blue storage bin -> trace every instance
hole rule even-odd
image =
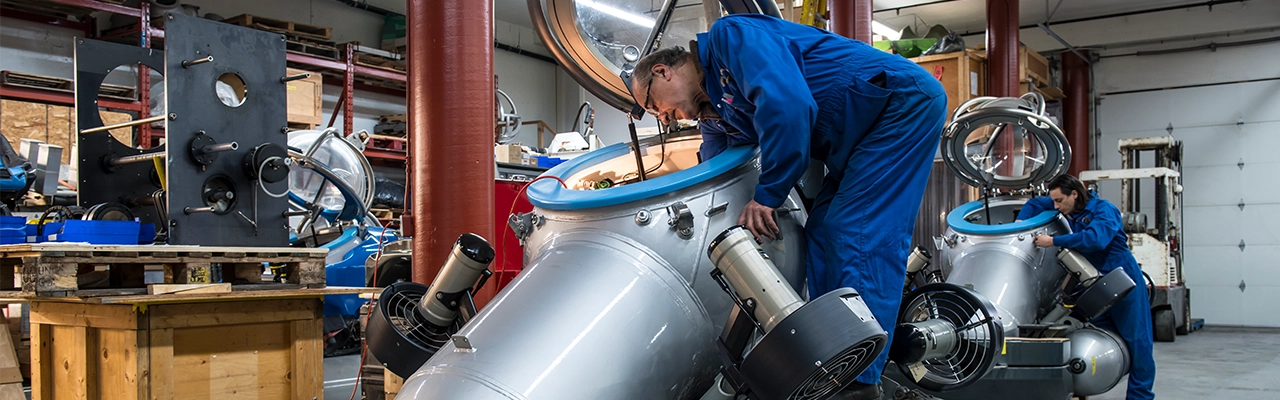
[[[52,241],[65,242],[86,242],[92,244],[137,244],[140,230],[139,222],[133,221],[94,221],[73,220],[65,222],[61,233],[49,236]]]
[[[4,216],[0,218],[0,244],[17,244],[26,242],[26,218],[18,216]]]
[[[535,156],[535,158],[539,167],[551,168],[556,166],[562,163],[567,160],[559,158],[542,156]]]
[[[123,244],[134,245],[139,244],[142,229],[139,223],[135,221],[93,221],[72,220],[64,222],[51,222],[44,225],[43,235],[37,236],[36,224],[26,225],[27,241],[33,243],[56,242],[81,242],[93,244]],[[152,238],[154,238],[154,227],[152,227]]]
[[[138,239],[138,244],[153,244],[157,234],[155,224],[151,223],[144,224],[140,224]]]

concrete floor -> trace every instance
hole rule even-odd
[[[1186,336],[1178,336],[1175,343],[1155,343],[1155,358],[1157,365],[1155,392],[1160,400],[1231,400],[1280,399],[1280,329],[1260,328],[1214,327],[1210,326]],[[355,376],[360,355],[325,358],[325,400],[344,400],[349,398],[356,387]],[[1092,400],[1124,400],[1125,388],[1123,383],[1106,394],[1088,398]]]

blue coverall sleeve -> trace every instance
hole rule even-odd
[[[818,108],[815,100],[809,90],[799,62],[801,55],[778,35],[738,21],[724,20],[713,25],[710,31],[711,57],[722,61],[748,101],[756,107],[753,119],[761,150],[761,173],[753,198],[757,203],[769,207],[779,208],[808,165],[811,130],[815,122]]]
[[[1046,211],[1054,209],[1052,199],[1048,197],[1036,197],[1027,201],[1022,207],[1017,215],[1016,220],[1026,220],[1034,217]]]
[[[722,124],[714,121],[702,121],[699,126],[703,140],[699,150],[701,161],[709,160],[725,150],[728,146],[726,136],[725,129]]]
[[[1054,237],[1054,245],[1088,252],[1096,252],[1104,250],[1112,239],[1122,228],[1120,216],[1118,210],[1113,207],[1099,207],[1093,213],[1092,219],[1084,229],[1074,233]]]

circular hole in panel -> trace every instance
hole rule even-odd
[[[244,103],[247,95],[247,88],[245,83],[241,77],[234,73],[223,73],[218,79],[215,84],[215,93],[218,99],[225,105],[229,107],[238,107]]]

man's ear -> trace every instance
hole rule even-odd
[[[655,77],[660,77],[665,79],[670,67],[666,65],[662,64],[655,64],[651,71]]]

